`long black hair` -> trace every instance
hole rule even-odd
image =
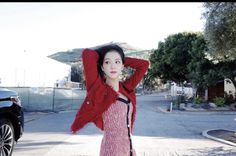
[[[99,54],[99,58],[97,66],[99,74],[100,74],[101,78],[104,78],[104,72],[103,72],[101,67],[102,67],[104,59],[105,56],[108,52],[113,51],[117,52],[121,57],[122,62],[124,65],[124,61],[125,57],[123,49],[118,45],[116,44],[110,44],[102,46],[101,46],[95,49],[95,51]]]

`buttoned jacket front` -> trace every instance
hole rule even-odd
[[[74,132],[78,131],[86,125],[87,123],[92,122],[100,129],[103,130],[103,122],[102,115],[109,107],[112,104],[116,101],[118,97],[118,93],[112,88],[104,82],[104,81],[100,76],[97,69],[97,64],[99,57],[98,53],[91,49],[85,48],[82,53],[82,57],[87,93],[85,98],[80,108],[77,112],[74,120],[71,126],[71,131]],[[146,60],[135,58],[125,57],[124,67],[129,67],[135,70],[133,75],[132,75],[124,81],[119,83],[119,92],[129,98],[133,106],[133,111],[131,121],[131,131],[133,131],[133,127],[135,119],[136,111],[136,98],[135,89],[138,84],[141,80],[146,72],[149,66],[149,62]]]

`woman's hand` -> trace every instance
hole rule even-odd
[[[74,131],[71,131],[71,134],[76,134],[78,132]]]
[[[72,134],[76,134],[78,132],[74,129],[73,128],[71,125],[70,130],[71,135]]]

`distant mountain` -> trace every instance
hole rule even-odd
[[[77,62],[80,62],[81,60],[81,54],[84,48],[77,48],[75,49],[74,49],[66,51],[57,52],[53,54],[48,56],[50,58],[58,61],[61,62],[71,65]],[[99,47],[105,45],[113,43],[117,44],[123,48],[125,54],[126,54],[139,51],[143,51],[142,49],[131,46],[124,42],[123,43],[117,42],[111,42],[109,43],[108,43],[100,45],[93,47],[87,47],[93,49],[94,49]]]
[[[58,61],[61,62],[71,65],[73,63],[80,61],[81,57],[81,54],[83,50],[83,48],[79,48],[77,49],[73,49],[69,51],[64,51],[58,52],[48,56],[50,58]]]

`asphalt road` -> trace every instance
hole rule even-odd
[[[173,111],[170,113],[161,112],[159,108],[166,109],[170,102],[165,99],[165,93],[160,93],[158,94],[137,96],[137,115],[134,132],[132,137],[134,146],[138,156],[162,156],[189,155],[193,156],[218,155],[225,155],[230,156],[236,155],[236,148],[232,146],[203,137],[202,132],[208,129],[214,129],[219,128],[236,130],[236,123],[234,119],[236,116],[236,112],[191,112]],[[54,113],[36,114],[34,120],[28,120],[25,124],[25,130],[23,136],[15,146],[13,153],[13,156],[90,156],[98,156],[103,132],[96,128],[93,124],[89,124],[83,129],[75,135],[70,134],[69,129],[71,123],[74,118],[76,111],[65,111],[58,113]]]

